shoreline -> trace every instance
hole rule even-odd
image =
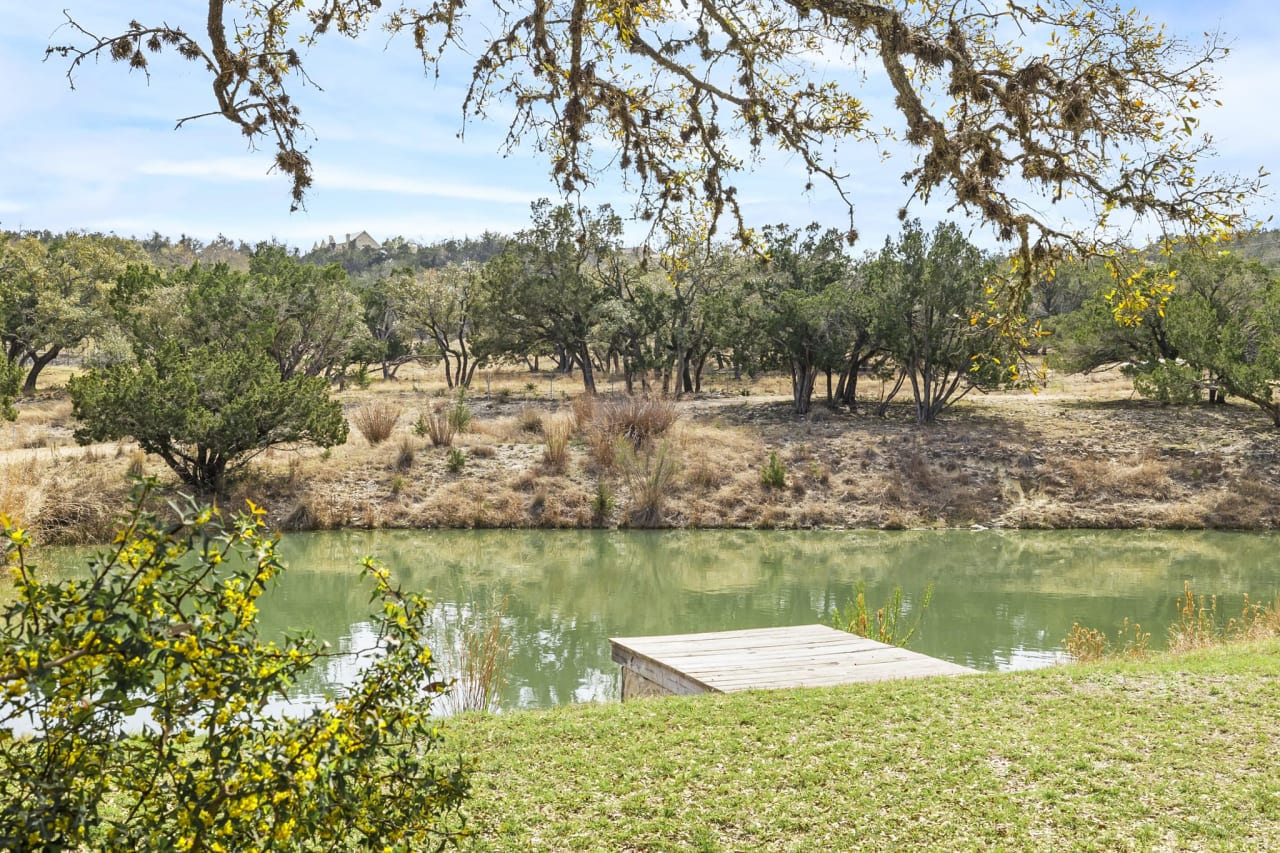
[[[670,402],[673,423],[628,459],[618,459],[599,434],[579,397],[507,390],[468,397],[471,426],[448,447],[436,447],[412,430],[419,414],[449,402],[444,390],[416,381],[381,382],[337,394],[350,418],[365,406],[386,405],[398,414],[389,439],[372,445],[354,428],[346,444],[329,450],[271,451],[258,456],[218,503],[238,509],[247,497],[268,509],[273,527],[284,532],[335,529],[596,529],[600,528],[885,530],[890,529],[1203,529],[1263,532],[1280,529],[1280,433],[1253,407],[1233,404],[1174,407],[1138,400],[1121,377],[1105,375],[1053,377],[1042,392],[969,395],[929,427],[913,424],[907,402],[894,403],[884,418],[870,414],[874,396],[857,413],[828,409],[819,399],[807,416],[791,415],[782,377],[770,377]],[[174,482],[163,464],[126,444],[76,448],[70,440],[70,404],[57,392],[21,404],[19,422],[8,426],[9,442],[0,446],[0,510],[32,527],[44,543],[107,542],[132,469]],[[558,459],[549,454],[546,431],[567,431]],[[764,481],[771,454],[777,454],[781,483]]]

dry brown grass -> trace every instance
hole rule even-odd
[[[113,459],[69,450],[53,456],[35,455],[0,467],[0,512],[23,523],[31,529],[37,542],[47,544],[84,544],[109,541],[128,493],[129,483],[118,463]]]
[[[61,397],[32,400],[18,400],[18,417],[16,421],[8,422],[0,421],[0,451],[8,450],[64,447],[74,445],[72,434],[74,425],[71,415],[72,408],[69,400]]]
[[[449,473],[445,454],[410,438],[410,462],[392,434],[390,449],[356,439],[331,451],[267,452],[232,489],[227,506],[249,497],[272,510],[272,522],[286,527],[581,526],[629,520],[631,491],[617,481],[615,432],[644,444],[659,435],[680,473],[671,478],[663,498],[658,525],[814,527],[899,527],[989,525],[1037,527],[1221,527],[1280,530],[1280,484],[1272,485],[1280,462],[1280,435],[1245,406],[1175,408],[1131,400],[1128,385],[1115,376],[1053,378],[1043,394],[997,394],[967,399],[927,431],[914,426],[905,407],[891,408],[886,418],[829,410],[818,403],[806,418],[790,414],[786,377],[737,382],[723,376],[707,376],[708,393],[675,401],[576,395],[568,403],[547,397],[545,377],[515,370],[490,374],[487,393],[473,388],[466,399],[474,414],[469,433],[449,440],[466,446],[465,470]],[[70,405],[57,395],[21,403],[18,423],[0,425],[0,465],[14,473],[0,479],[0,509],[38,520],[47,505],[50,529],[95,522],[80,495],[122,495],[130,446],[107,445],[86,456],[70,448]],[[375,381],[368,389],[349,388],[337,395],[350,414],[377,403],[415,412],[429,396],[444,415],[452,400],[438,371],[409,367],[398,382]],[[547,464],[543,418],[571,423],[580,439],[565,441],[562,464]],[[764,490],[759,472],[772,449],[786,468],[785,489]],[[49,484],[61,456],[74,454],[84,463],[67,488]],[[616,489],[617,513],[592,512],[599,482]],[[169,478],[164,466],[150,459],[146,472]],[[864,390],[871,400],[877,392],[872,382]]]
[[[544,424],[544,414],[540,409],[534,406],[525,405],[521,407],[517,413],[516,420],[519,429],[526,433],[540,435]]]
[[[1181,654],[1230,643],[1259,641],[1280,637],[1280,596],[1269,602],[1254,601],[1246,593],[1239,616],[1227,616],[1220,611],[1217,597],[1194,593],[1188,580],[1183,593],[1175,602],[1178,618],[1169,628],[1167,649],[1172,653]],[[1075,624],[1064,642],[1064,648],[1069,658],[1078,662],[1087,662],[1110,658],[1145,658],[1150,652],[1150,635],[1126,618],[1114,642],[1104,632]]]
[[[1219,612],[1217,596],[1195,595],[1189,581],[1184,583],[1184,593],[1177,602],[1178,620],[1170,627],[1168,647],[1171,652],[1182,653],[1231,642],[1260,640],[1280,636],[1280,596],[1270,602],[1254,602],[1246,593],[1241,613],[1231,617]]]
[[[434,447],[447,447],[452,445],[456,429],[454,422],[450,417],[447,407],[437,405],[430,410],[421,413],[415,425],[414,430],[417,434],[428,438]]]
[[[675,404],[670,399],[656,396],[624,396],[605,399],[595,405],[589,423],[590,429],[610,436],[614,439],[624,439],[637,449],[651,445],[655,439],[665,434],[677,420]]]
[[[375,446],[389,439],[402,412],[402,408],[394,402],[379,400],[362,406],[352,414],[352,422],[368,443]]]
[[[397,449],[396,457],[394,463],[395,470],[402,473],[406,472],[412,468],[417,454],[417,442],[410,436],[402,436]]]
[[[555,415],[541,418],[541,432],[544,444],[544,451],[543,460],[553,471],[562,472],[566,469],[568,462],[569,441],[572,435],[573,425],[571,418],[560,415]]]
[[[1068,460],[1063,469],[1069,483],[1077,495],[1083,497],[1091,495],[1102,494],[1127,498],[1166,498],[1174,487],[1169,464],[1160,460],[1144,458],[1145,454],[1137,458],[1117,461],[1095,458]]]
[[[656,438],[667,433],[677,420],[677,409],[670,399],[651,396],[617,396],[605,398],[589,398],[584,396],[574,399],[574,421],[585,442],[592,469],[599,473],[610,472],[615,470],[618,441],[626,441],[634,448],[650,447]]]
[[[1103,631],[1082,626],[1073,622],[1072,630],[1063,641],[1063,648],[1068,659],[1078,663],[1088,663],[1110,658],[1122,658],[1136,660],[1147,658],[1151,652],[1149,632],[1144,632],[1139,624],[1130,622],[1126,616],[1114,641]]]
[[[628,514],[631,525],[638,527],[653,527],[663,523],[665,510],[680,469],[680,465],[671,444],[664,441],[653,446],[637,449],[621,440],[618,447],[618,466],[630,495]]]
[[[598,407],[599,397],[583,393],[574,397],[572,401],[572,407],[575,429],[580,432],[586,430],[595,418]]]

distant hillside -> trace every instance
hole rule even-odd
[[[1270,229],[1253,234],[1240,239],[1230,244],[1230,250],[1248,259],[1256,259],[1265,265],[1274,269],[1280,269],[1280,229]]]

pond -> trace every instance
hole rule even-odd
[[[512,665],[500,706],[514,708],[617,699],[619,670],[611,661],[608,638],[826,622],[834,607],[845,607],[858,581],[864,582],[869,607],[880,607],[900,585],[910,608],[918,607],[922,592],[932,583],[933,597],[911,649],[982,670],[1044,666],[1056,660],[1073,622],[1114,633],[1124,618],[1140,623],[1159,647],[1175,614],[1174,602],[1188,580],[1195,591],[1219,596],[1220,610],[1238,614],[1244,592],[1268,600],[1280,593],[1280,535],[1210,532],[1084,531],[659,531],[346,531],[287,535],[281,549],[289,570],[261,604],[264,636],[305,628],[340,650],[368,644],[369,585],[358,582],[358,560],[367,553],[380,557],[405,587],[425,591],[437,602],[438,655],[447,665],[459,640],[451,626],[505,601],[503,628],[511,643]],[[301,687],[313,693],[328,692],[351,671],[337,662]],[[59,552],[53,562],[82,559],[84,552]]]

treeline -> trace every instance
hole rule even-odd
[[[886,389],[874,405],[881,414],[897,395],[910,395],[916,420],[927,424],[971,390],[1024,384],[1027,355],[1047,349],[1049,362],[1071,371],[1123,364],[1140,392],[1171,403],[1235,396],[1255,403],[1280,426],[1280,287],[1270,269],[1233,251],[1154,254],[1128,282],[1102,263],[1064,263],[1037,283],[1020,304],[998,304],[993,284],[1008,261],[975,248],[958,227],[946,222],[929,231],[912,221],[877,251],[854,257],[837,231],[780,225],[763,229],[756,251],[709,242],[693,233],[648,255],[623,248],[621,220],[609,207],[583,211],[544,200],[534,204],[526,230],[422,247],[397,238],[382,247],[302,255],[279,245],[151,237],[141,242],[94,234],[10,234],[0,240],[0,400],[11,417],[15,395],[34,392],[42,369],[63,352],[76,352],[87,370],[69,385],[83,441],[132,436],[195,486],[214,489],[226,474],[264,447],[307,440],[325,446],[345,440],[346,426],[326,389],[376,371],[389,380],[408,362],[439,364],[450,388],[467,388],[481,365],[519,363],[577,373],[590,394],[602,372],[621,379],[628,391],[699,392],[708,365],[740,375],[780,369],[791,377],[793,411],[804,414],[820,394],[831,405],[857,409],[859,377],[878,376]],[[1039,322],[1042,334],[1019,337],[995,311]]]
[[[1171,255],[1138,274],[1130,285],[1131,297],[1126,305],[1117,304],[1117,283],[1100,264],[1076,264],[1059,269],[1057,286],[1074,294],[1069,301],[1078,308],[1048,321],[1054,332],[1049,364],[1070,372],[1085,372],[1119,364],[1132,378],[1137,393],[1174,405],[1206,400],[1222,404],[1232,395],[1257,406],[1280,428],[1280,282],[1273,268],[1225,248],[1212,252],[1185,251]]]

